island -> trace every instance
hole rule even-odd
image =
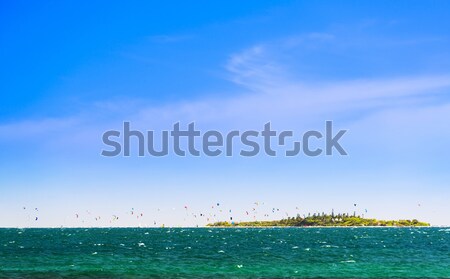
[[[315,214],[302,217],[298,214],[297,217],[289,217],[285,219],[269,221],[258,221],[236,222],[230,222],[222,221],[206,225],[210,227],[351,227],[360,226],[383,227],[419,227],[430,226],[429,223],[422,222],[415,219],[411,220],[381,220],[365,218],[360,216],[345,214],[327,214],[324,213],[320,214]]]

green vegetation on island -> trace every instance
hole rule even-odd
[[[360,216],[344,214],[327,214],[324,213],[320,214],[314,214],[303,218],[298,215],[295,217],[288,217],[287,219],[268,221],[231,222],[217,222],[212,224],[208,224],[207,226],[214,227],[313,227],[317,226],[330,227],[342,227],[365,226],[407,227],[430,226],[430,223],[421,222],[415,219],[411,220],[381,220],[364,218]]]

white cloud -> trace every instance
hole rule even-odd
[[[369,134],[376,128],[378,137],[390,133],[397,128],[393,124],[401,125],[410,118],[415,119],[417,115],[424,115],[424,110],[434,121],[420,121],[415,138],[424,137],[424,128],[429,129],[437,121],[448,115],[448,98],[450,87],[450,74],[428,75],[378,79],[350,80],[330,82],[326,81],[309,83],[293,78],[286,68],[276,62],[270,54],[277,51],[276,46],[260,44],[235,54],[231,55],[225,67],[230,76],[230,80],[242,87],[242,95],[217,98],[206,98],[184,102],[156,106],[133,100],[115,102],[110,100],[82,108],[79,114],[62,118],[33,120],[28,120],[0,125],[0,140],[15,144],[30,137],[39,138],[42,145],[50,145],[56,150],[70,144],[91,148],[98,148],[102,133],[109,129],[120,129],[123,121],[131,121],[133,128],[147,130],[171,129],[173,123],[180,121],[186,124],[195,120],[203,129],[209,128],[221,130],[255,128],[260,129],[265,122],[272,121],[275,129],[293,129],[301,131],[306,128],[316,128],[328,119],[339,121],[340,126],[352,127],[357,131],[362,131]],[[402,137],[411,136],[403,133]],[[355,145],[361,138],[356,138]]]

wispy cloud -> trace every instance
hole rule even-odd
[[[131,100],[127,102],[120,101],[119,105],[113,101],[98,102],[89,107],[82,108],[80,114],[58,119],[28,120],[15,123],[3,124],[0,128],[2,141],[13,140],[28,136],[44,136],[49,133],[59,133],[62,146],[67,142],[64,135],[71,139],[97,141],[104,129],[119,127],[123,120],[129,120],[142,129],[158,128],[165,129],[177,121],[189,122],[194,121],[218,129],[249,127],[259,127],[266,121],[272,121],[284,126],[295,125],[298,129],[328,119],[343,119],[350,125],[372,115],[383,117],[384,110],[398,110],[404,113],[414,113],[415,109],[426,108],[431,111],[437,99],[444,103],[448,99],[450,84],[450,75],[446,74],[350,80],[305,82],[289,72],[289,68],[281,64],[272,53],[285,49],[284,40],[279,44],[258,44],[230,56],[225,66],[230,81],[242,87],[242,95],[218,98],[206,98],[157,106],[149,105],[144,101]],[[333,39],[332,35],[312,33],[303,37],[323,40]],[[73,133],[85,134],[77,138]],[[125,102],[128,109],[123,109]]]

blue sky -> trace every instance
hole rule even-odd
[[[31,3],[0,3],[1,82],[0,92],[0,226],[79,226],[178,225],[206,224],[205,218],[195,218],[194,214],[216,214],[216,219],[247,220],[246,212],[258,204],[258,219],[267,212],[272,219],[310,212],[354,211],[378,218],[419,218],[437,225],[450,225],[448,200],[450,196],[448,167],[450,131],[450,64],[449,3],[445,1],[379,1],[373,3],[314,1],[260,1],[168,2],[164,4],[137,2],[132,5],[102,1],[82,4],[75,2]],[[195,121],[202,130],[260,129],[270,120],[276,130],[291,129],[299,133],[309,129],[323,130],[325,121],[332,119],[338,129],[349,129],[343,143],[350,155],[314,158],[257,157],[181,158],[173,156],[162,158],[105,158],[100,156],[102,132],[119,128],[128,119],[137,130],[169,130],[174,122],[180,121],[185,124]],[[130,211],[143,212],[144,216],[137,221]],[[110,222],[113,215],[121,216],[120,221]],[[93,216],[103,216],[102,221],[95,221]],[[272,213],[272,208],[280,208],[279,213]],[[219,201],[221,208],[212,208]]]

